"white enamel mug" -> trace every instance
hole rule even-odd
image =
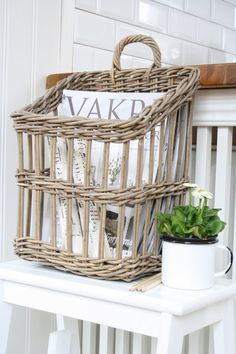
[[[213,286],[215,278],[223,276],[230,270],[233,260],[233,256],[231,251],[227,246],[217,245],[218,240],[215,238],[207,242],[209,243],[198,241],[192,242],[186,238],[184,244],[182,239],[176,239],[167,236],[163,236],[162,247],[162,283],[166,286],[178,289],[195,290],[206,289]],[[228,253],[229,261],[226,268],[220,272],[216,273],[215,270],[215,266],[216,248],[219,248]]]

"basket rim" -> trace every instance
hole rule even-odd
[[[45,93],[28,105],[19,110],[14,111],[9,115],[14,119],[20,117],[27,116],[31,114],[34,116],[47,116],[48,113],[53,111],[51,109],[46,113],[40,113],[34,112],[34,108],[40,101],[45,100],[49,100],[54,96],[55,92],[61,90],[61,92],[65,89],[70,89],[69,86],[73,81],[82,77],[85,75],[99,75],[103,73],[110,75],[110,70],[94,70],[90,71],[85,71],[75,72],[65,78],[61,80],[55,85],[46,91]],[[168,77],[168,73],[174,70],[178,70],[178,76],[183,75],[183,79],[180,81],[178,86],[170,90],[156,91],[157,92],[164,92],[163,97],[159,98],[152,103],[154,104],[144,107],[139,113],[140,116],[146,108],[149,107],[153,108],[156,102],[162,101],[163,102],[171,100],[168,95],[172,90],[175,94],[179,86],[190,77],[191,74],[195,74],[195,77],[191,80],[191,85],[198,84],[200,76],[200,69],[196,67],[192,66],[177,66],[165,67],[154,67],[150,72],[156,74],[159,72],[164,72]],[[147,72],[147,68],[138,68],[134,69],[124,69],[115,72],[115,78],[124,74],[135,73],[139,72],[144,74]],[[89,122],[93,122],[102,121],[107,122],[107,119],[93,119],[89,118]],[[133,121],[137,119],[137,117],[131,117],[125,120],[126,122],[131,120]],[[75,120],[82,119],[88,120],[86,117],[76,116]],[[80,89],[80,91],[90,91],[99,92],[99,90],[86,90]],[[107,90],[103,90],[100,92],[112,92],[112,90],[108,89]],[[138,92],[135,90],[133,91],[127,91],[130,92]],[[125,92],[120,90],[115,92]],[[72,115],[68,117],[72,120]],[[56,117],[55,116],[51,116],[52,119]],[[60,117],[67,117],[65,116],[57,116]],[[110,77],[111,81],[113,79]],[[176,96],[177,98],[180,94]],[[187,72],[189,73],[187,76]]]

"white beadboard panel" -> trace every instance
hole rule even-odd
[[[224,50],[233,54],[236,54],[236,31],[231,30],[226,28],[223,29],[224,41]]]
[[[152,36],[156,41],[160,47],[161,55],[162,62],[168,63],[174,65],[180,65],[182,62],[182,41],[176,38],[171,37],[160,33],[154,33],[153,31]]]
[[[81,44],[84,44],[101,48],[106,49],[113,49],[115,44],[115,23],[113,20],[105,18],[101,16],[83,11],[79,10],[75,10],[74,25],[74,42]]]
[[[200,19],[196,19],[196,41],[201,44],[218,49],[223,49],[223,31],[222,26]]]
[[[3,94],[5,90],[3,87],[5,82],[4,78],[5,74],[3,69],[2,71],[3,66],[5,66],[5,51],[6,33],[7,19],[5,15],[6,15],[7,2],[6,0],[0,2],[0,108],[1,106],[2,108]],[[1,125],[0,127],[0,132],[1,130]]]
[[[211,0],[197,0],[199,1],[193,0],[186,0],[186,4],[185,11],[186,11],[194,15],[208,19],[210,19],[211,11]]]
[[[94,12],[96,11],[96,0],[76,0],[75,5],[76,8],[81,9],[82,9]]]
[[[168,6],[176,8],[182,10],[184,9],[184,0],[153,0],[159,3],[161,3]]]
[[[209,48],[198,45],[190,43],[184,42],[183,45],[183,63],[184,65],[195,64],[204,64],[208,63],[208,49]]]
[[[230,54],[225,52],[212,49],[209,49],[209,63],[229,63],[236,62],[236,55]]]
[[[74,4],[74,0],[61,0],[61,28],[60,33],[57,34],[60,36],[60,52],[59,56],[60,66],[59,72],[68,72],[72,71],[73,57],[73,45],[74,23],[74,11],[75,13]],[[60,10],[59,6],[56,7]]]
[[[215,0],[213,3],[213,8],[212,17],[213,21],[217,22],[218,23],[231,28],[235,28],[235,6],[223,0]]]
[[[0,129],[0,172],[1,170],[0,177],[0,201],[3,201],[4,189],[4,183],[3,185],[4,177],[4,163],[5,159],[4,155],[5,149],[5,143],[4,139],[6,118],[4,119],[7,115],[5,102],[6,98],[6,69],[7,57],[6,52],[7,48],[6,44],[7,38],[7,0],[0,2],[0,122],[1,120]],[[4,257],[4,247],[5,239],[2,235],[0,237],[0,261],[3,261]],[[3,227],[4,219],[4,210],[1,206],[0,213],[0,222],[1,232]]]
[[[193,16],[183,12],[177,10],[171,9],[169,11],[169,34],[173,35],[174,36],[193,41],[195,41],[196,33],[196,18]]]
[[[32,47],[33,35],[32,31],[33,23],[33,4],[35,3],[30,0],[25,0],[18,2],[11,0],[8,3],[8,16],[7,41],[5,51],[5,68],[4,66],[5,76],[4,111],[1,117],[2,135],[1,139],[2,143],[2,158],[1,163],[2,179],[1,184],[2,194],[1,203],[2,219],[1,232],[5,239],[4,244],[4,260],[12,259],[14,253],[12,245],[12,241],[16,234],[16,224],[17,206],[16,201],[17,191],[15,175],[18,161],[17,154],[16,135],[12,126],[12,122],[9,116],[12,111],[21,108],[31,101],[32,75],[33,64],[32,55]]]
[[[19,2],[14,0],[0,1],[0,85],[1,89],[0,102],[0,139],[1,143],[0,152],[0,205],[1,214],[0,218],[1,238],[1,261],[9,260],[14,258],[12,242],[16,232],[17,190],[15,177],[14,177],[18,163],[17,156],[16,137],[9,114],[14,110],[19,109],[30,102],[45,90],[45,76],[49,73],[58,71],[60,40],[61,10],[61,0],[46,1],[36,0],[23,0]],[[10,341],[7,354],[21,354],[42,353],[41,347],[46,354],[48,319],[50,323],[50,315],[37,316],[36,321],[30,322],[31,316],[35,316],[34,312],[19,308],[14,309],[10,335]]]
[[[130,35],[141,34],[147,35],[151,36],[151,32],[147,30],[134,26],[120,22],[117,22],[116,27],[116,43],[125,37]],[[153,58],[151,49],[144,45],[139,43],[136,43],[128,45],[124,48],[124,53],[130,55],[131,55],[142,58],[152,60]],[[113,47],[112,50],[114,49]]]
[[[94,48],[92,47],[76,44],[74,44],[73,53],[73,71],[77,72],[78,71],[89,71],[94,69],[93,65],[94,59],[93,61],[94,53]]]
[[[145,26],[146,28],[150,28],[154,29],[158,32],[167,32],[168,20],[168,7],[164,6],[152,1],[146,0],[140,0],[136,2],[137,7],[136,12],[137,19],[136,17],[136,23],[142,25],[140,26]]]
[[[41,95],[45,92],[46,76],[52,73],[58,72],[60,68],[60,62],[59,58],[60,50],[60,32],[59,32],[61,20],[61,11],[60,0],[37,0],[37,23],[35,43],[34,60],[35,70],[34,74],[35,80],[34,87],[35,85],[35,90],[33,99],[35,99],[40,95]]]
[[[123,21],[133,22],[134,18],[134,0],[97,0],[97,12],[101,14],[115,19],[119,19]]]

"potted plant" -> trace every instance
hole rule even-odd
[[[225,274],[231,268],[232,262],[232,252],[228,247],[217,245],[218,239],[218,235],[224,228],[226,224],[222,221],[218,215],[220,209],[210,208],[207,204],[208,200],[212,199],[213,195],[203,189],[199,188],[195,184],[185,183],[184,186],[188,188],[189,202],[187,205],[174,207],[172,213],[159,213],[157,217],[157,227],[162,239],[162,281],[164,285],[175,288],[193,290],[210,288],[214,283],[214,278]],[[215,250],[218,247],[227,250],[229,254],[229,263],[224,271],[215,274]],[[198,205],[194,206],[192,202],[192,195],[199,199]]]

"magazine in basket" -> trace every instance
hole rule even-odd
[[[163,96],[163,93],[131,93],[82,91],[64,90],[61,103],[58,108],[59,115],[63,117],[77,116],[79,117],[116,120],[124,120],[131,117],[136,118],[139,112],[145,107],[152,104],[154,101]],[[105,257],[116,257],[116,244],[118,213],[119,207],[108,204],[106,212],[106,221],[104,249],[104,253]],[[73,252],[80,254],[82,253],[84,208],[84,202],[78,198],[73,199],[72,210],[72,238]],[[120,187],[120,178],[122,154],[122,148],[121,144],[111,143],[109,157],[108,180],[108,187],[116,189]],[[99,232],[100,222],[99,218],[100,206],[90,201],[89,206],[90,213],[89,218],[89,240],[88,255],[91,257],[98,257]],[[85,168],[85,141],[79,138],[74,140],[73,155],[73,182],[77,184],[84,184]],[[91,185],[96,186],[101,186],[102,178],[101,170],[103,154],[103,144],[95,140],[92,145],[91,164]],[[57,139],[56,164],[56,178],[66,180],[67,176],[67,143],[65,138],[59,137]],[[123,243],[122,257],[132,256],[132,238],[134,207],[127,207],[125,213],[125,219]],[[66,236],[67,228],[66,224],[67,204],[63,198],[57,197],[58,222],[60,234],[57,241],[58,247],[63,248],[66,244]],[[135,139],[130,142],[129,166],[127,180],[127,187],[135,185],[135,174],[138,157],[138,140]],[[147,133],[145,137],[142,181],[142,185],[148,182],[148,173],[150,142],[150,133]],[[154,166],[152,180],[155,181],[158,166],[159,146],[159,125],[155,129],[154,152]],[[141,222],[140,231],[144,226],[144,219],[145,211],[143,207],[141,211]],[[142,245],[142,231],[139,236],[139,244]]]

